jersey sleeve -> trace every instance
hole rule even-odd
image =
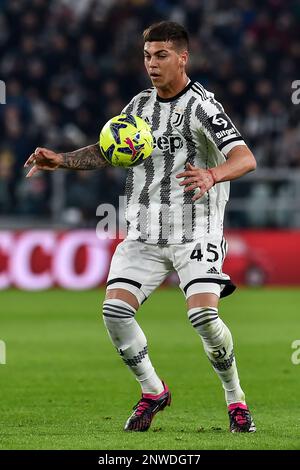
[[[213,98],[213,93],[209,98],[203,101],[198,101],[195,111],[196,126],[203,132],[204,132],[208,139],[214,143],[222,153],[226,156],[232,148],[238,145],[246,145],[241,135],[229,117],[225,112],[224,109],[220,103]]]
[[[132,114],[133,112],[135,100],[135,97],[122,109],[121,114]]]

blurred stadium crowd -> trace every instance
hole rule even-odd
[[[46,146],[56,150],[71,150],[96,142],[101,126],[112,116],[118,114],[131,97],[150,84],[144,72],[141,36],[143,29],[153,22],[165,19],[177,21],[185,25],[191,34],[190,77],[199,81],[215,94],[242,133],[257,159],[260,168],[300,168],[299,106],[293,105],[291,99],[291,83],[299,77],[300,41],[299,35],[300,5],[297,0],[233,0],[229,2],[224,0],[51,0],[0,0],[0,79],[6,83],[6,105],[0,105],[0,214],[49,216],[52,186],[50,174],[44,173],[30,181],[24,179],[23,163],[36,146]],[[124,172],[109,168],[106,172],[67,172],[65,207],[79,209],[83,223],[94,217],[96,206],[102,202],[116,203],[124,183]]]

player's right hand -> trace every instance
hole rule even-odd
[[[31,165],[33,165],[29,172],[27,173],[26,177],[31,177],[40,170],[48,170],[52,171],[58,168],[62,162],[62,155],[54,152],[45,148],[38,147],[35,151],[27,160],[24,165],[25,169]]]

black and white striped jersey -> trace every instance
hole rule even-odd
[[[190,81],[186,87],[176,96],[170,99],[163,99],[158,96],[155,87],[144,90],[132,99],[122,112],[139,116],[148,122],[152,130],[155,146],[152,154],[143,164],[129,169],[126,184],[126,218],[129,238],[152,244],[164,245],[190,242],[210,233],[222,235],[223,229],[223,221],[225,206],[229,196],[229,182],[219,183],[196,202],[192,201],[193,191],[185,192],[175,176],[184,170],[187,162],[202,168],[212,168],[225,161],[226,155],[235,145],[245,145],[240,134],[230,119],[225,113],[221,104],[215,100],[214,94],[208,91],[199,83]]]

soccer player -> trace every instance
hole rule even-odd
[[[229,193],[229,181],[240,177],[256,167],[255,158],[220,103],[199,83],[189,79],[186,72],[189,43],[188,34],[182,26],[173,22],[164,21],[150,26],[144,33],[144,63],[153,86],[134,97],[122,112],[140,116],[151,125],[155,143],[153,154],[142,165],[129,169],[126,186],[127,206],[126,214],[128,229],[127,238],[119,244],[113,257],[108,278],[106,297],[103,306],[104,321],[111,339],[124,362],[134,374],[141,387],[142,396],[125,425],[125,431],[148,431],[155,414],[171,403],[171,395],[167,385],[158,376],[150,360],[146,338],[135,318],[138,308],[173,269],[178,273],[181,289],[186,298],[188,319],[202,340],[205,352],[224,388],[231,432],[254,432],[256,429],[248,408],[239,380],[231,333],[220,317],[218,309],[219,298],[231,294],[235,288],[228,276],[221,271],[228,245],[223,236],[223,216]],[[27,176],[31,176],[39,170],[53,170],[57,168],[82,169],[100,169],[107,165],[97,144],[68,153],[57,153],[44,148],[37,148],[24,165],[33,165]]]

